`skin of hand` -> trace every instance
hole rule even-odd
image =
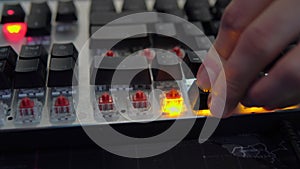
[[[217,52],[222,62],[225,78],[227,95],[221,94],[226,90],[221,90],[223,86],[221,82],[224,78],[221,74],[221,67],[216,64],[210,55],[215,55],[216,52],[209,51],[208,55],[199,69],[197,77],[199,87],[203,89],[212,89],[208,105],[209,105],[213,115],[220,117],[228,117],[234,113],[236,107],[240,102],[247,107],[258,106],[270,110],[300,104],[300,44],[297,45],[278,60],[268,73],[268,76],[258,78],[259,73],[264,70],[266,66],[273,62],[286,47],[292,42],[299,38],[300,32],[300,23],[299,19],[300,13],[300,0],[233,0],[226,9],[222,18],[221,25],[218,36],[214,44],[214,48]],[[225,107],[221,114],[218,105],[225,101]],[[208,77],[208,69],[211,73]],[[226,96],[220,99],[219,96]]]

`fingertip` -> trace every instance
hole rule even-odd
[[[210,80],[207,72],[203,64],[202,64],[199,69],[197,75],[197,83],[198,87],[202,89],[203,90],[210,90],[211,86],[210,84]]]

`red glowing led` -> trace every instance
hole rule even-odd
[[[4,35],[5,38],[9,41],[13,42],[17,42],[21,40],[25,37],[27,30],[27,25],[24,23],[7,23],[3,25],[2,31]]]
[[[15,13],[15,11],[10,9],[11,10],[7,10],[7,14],[10,15],[14,15]]]
[[[174,52],[175,52],[178,57],[183,57],[183,53],[181,48],[177,46],[172,49],[173,51]]]
[[[106,56],[113,57],[114,56],[114,52],[112,50],[108,50],[106,53]]]

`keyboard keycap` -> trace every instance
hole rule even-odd
[[[189,10],[200,9],[206,8],[209,9],[210,5],[208,0],[187,0],[185,5],[184,8],[186,12],[191,11]]]
[[[186,11],[188,18],[189,21],[196,22],[198,21],[205,22],[211,21],[213,18],[209,10],[209,8],[198,8],[200,9],[195,9]]]
[[[46,76],[46,67],[40,59],[34,59],[26,60],[18,59],[15,70],[15,80],[14,87],[15,89],[32,88],[44,87],[45,86]]]
[[[44,16],[44,18],[49,25],[50,25],[51,21],[52,15],[51,11],[47,2],[44,2],[40,3],[31,3],[30,15],[40,15]]]
[[[145,11],[147,10],[146,5],[144,0],[125,0],[124,3],[123,7],[123,11],[134,11],[145,10]]]
[[[115,8],[112,0],[92,0],[90,12],[92,13],[97,12],[104,12],[111,11],[111,12],[115,11]]]
[[[177,10],[178,8],[177,0],[156,0],[156,2],[154,8],[159,12],[163,12],[168,13],[168,12],[173,10]]]
[[[46,1],[42,3],[31,3],[31,8],[29,16],[27,18],[27,26],[28,28],[26,36],[45,36],[50,35],[51,31],[51,11]]]
[[[191,106],[193,110],[203,110],[208,109],[208,105],[207,103],[209,94],[211,93],[201,90],[197,85],[195,80],[191,86],[188,91],[188,95]]]
[[[0,47],[0,60],[6,60],[10,63],[8,64],[15,65],[18,55],[17,54],[11,46],[3,46],[5,47]]]
[[[6,47],[0,47],[0,85],[0,89],[7,89],[12,88],[13,80],[13,76],[17,58],[17,55],[13,49],[9,46],[4,46]]]
[[[77,85],[78,84],[77,79],[75,74],[75,79],[73,79],[74,68],[76,63],[76,61],[71,57],[67,58],[51,58],[50,62],[48,80],[48,87],[61,87]]]
[[[197,75],[198,70],[202,63],[201,58],[203,58],[207,55],[207,51],[197,51],[196,53],[191,51],[186,51],[186,57],[184,57],[184,61],[189,70],[187,71],[185,71],[185,67],[182,68],[184,68],[183,71],[185,73],[185,77],[188,78],[195,78]],[[191,73],[193,74],[190,74]]]
[[[78,52],[76,48],[73,43],[68,43],[64,44],[53,44],[53,45],[51,53],[51,58],[67,58],[71,57],[74,59],[72,60],[77,60],[78,54]]]
[[[152,69],[154,80],[155,81],[167,81],[178,80],[182,80],[182,74],[180,65],[178,57],[174,54],[170,52],[162,51],[158,51],[157,50],[155,59],[153,61],[152,65]]]
[[[197,43],[197,48],[200,50],[209,50],[212,45],[212,43],[209,38],[208,38],[205,36],[197,36],[196,38],[195,36],[196,45]]]
[[[59,22],[76,22],[77,20],[77,10],[75,5],[73,1],[59,1],[58,4],[56,17],[56,21]]]
[[[48,59],[48,54],[44,46],[40,45],[23,45],[21,49],[20,55],[20,59],[28,60],[29,59],[41,59],[44,65],[47,65]]]
[[[122,25],[106,26],[104,30],[103,28],[100,33],[96,31],[100,28],[98,27],[92,27],[92,35],[90,44],[90,48],[93,49],[109,49],[113,47],[115,49],[121,50],[126,49],[132,50],[134,48],[145,48],[150,46],[150,40],[147,34],[144,34],[134,35],[138,32],[147,32],[147,28],[146,24],[136,24],[134,25]],[[128,37],[127,33],[132,35],[136,36]]]
[[[93,65],[93,69],[91,69],[91,79],[90,83],[93,85],[109,85],[113,84],[134,85],[147,85],[151,84],[150,72],[148,68],[148,63],[145,57],[138,55],[133,55],[126,57],[106,57],[108,56],[103,57],[99,57],[94,60]],[[112,77],[116,75],[118,77]]]
[[[2,12],[1,23],[2,24],[13,22],[24,22],[25,17],[25,13],[21,5],[19,3],[17,4],[4,4]]]
[[[26,36],[33,36],[31,37],[40,36],[46,36],[50,35],[51,31],[51,26],[49,22],[48,24],[46,19],[45,21],[45,17],[44,15],[40,15],[32,14],[33,15],[29,15],[27,21],[27,26],[28,28]]]
[[[212,9],[212,13],[213,13],[216,20],[220,20],[225,10],[225,9],[231,1],[232,0],[217,0],[213,8]]]
[[[48,85],[50,87],[55,87],[72,86],[72,81],[73,83],[74,81],[74,85],[77,85],[77,75],[74,76],[76,79],[73,80],[73,73],[75,73],[74,69],[78,56],[78,52],[75,46],[71,43],[66,43],[68,44],[53,44],[51,55],[49,70]]]

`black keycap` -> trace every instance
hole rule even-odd
[[[90,18],[90,26],[102,26],[116,19],[132,14],[140,12],[145,12],[143,11],[126,11],[121,13],[109,12],[97,12],[91,13]],[[118,21],[117,24],[136,24],[147,23],[151,23],[158,22],[158,17],[156,14],[152,14],[150,18],[138,17],[137,17],[133,19],[127,19]]]
[[[210,5],[208,0],[187,0],[185,5],[184,8],[186,11],[187,12],[191,10],[198,9],[206,8],[209,9]]]
[[[27,18],[27,26],[28,28],[26,36],[45,36],[50,35],[51,31],[51,11],[46,1],[42,3],[31,3],[31,7],[30,14]]]
[[[220,21],[210,21],[206,22],[202,22],[205,32],[206,35],[209,36],[217,36],[220,25]]]
[[[109,85],[113,84],[134,85],[147,85],[151,84],[150,72],[148,68],[148,64],[146,58],[142,56],[136,55],[132,55],[128,57],[109,57],[105,56],[104,58],[100,57],[96,58],[93,62],[93,66],[91,70],[91,74],[90,83],[93,85]]]
[[[212,20],[213,18],[210,12],[209,8],[200,8],[198,9],[194,9],[186,11],[188,18],[189,21],[194,22],[200,21],[203,22],[207,22]]]
[[[201,57],[202,58],[203,58],[207,55],[207,51],[199,51],[195,53],[196,52],[190,51],[186,51],[186,57],[184,57],[184,61],[186,65],[188,70],[185,70],[185,68],[183,65],[183,71],[185,75],[186,78],[195,78],[197,74],[199,68],[202,63]]]
[[[145,11],[147,10],[146,5],[144,0],[125,0],[124,3],[123,7],[123,11],[134,11],[145,10]]]
[[[18,55],[17,54],[12,47],[8,46],[2,46],[4,47],[0,47],[0,60],[6,60],[10,63],[8,64],[15,65]]]
[[[167,49],[173,48],[173,47],[178,45],[179,41],[177,39],[177,33],[176,25],[173,23],[157,23],[152,27],[154,28],[150,27],[150,29],[153,29],[154,35],[152,35],[153,43],[154,48]]]
[[[58,3],[56,19],[57,22],[73,22],[77,21],[77,10],[75,5],[73,1],[59,1]]]
[[[39,36],[46,36],[50,35],[51,31],[51,27],[50,22],[49,24],[45,18],[45,15],[40,15],[32,14],[28,16],[27,21],[27,32],[26,36],[34,36],[32,37]]]
[[[76,61],[78,56],[78,52],[76,48],[73,43],[67,43],[63,44],[53,44],[52,50],[51,53],[51,58],[67,58],[71,57]]]
[[[178,8],[177,0],[156,0],[156,2],[154,8],[159,12],[164,12],[168,13],[168,12],[173,10],[177,10]]]
[[[78,56],[78,52],[75,46],[71,43],[68,43],[64,44],[53,44],[51,55],[49,70],[48,85],[50,87],[55,87],[72,86],[72,81],[73,82],[75,83],[73,85],[77,85],[77,74],[74,77],[75,77],[74,82],[73,80],[73,73],[77,73],[74,71],[74,69]]]
[[[30,15],[40,15],[44,16],[44,20],[46,20],[46,21],[50,26],[52,15],[51,11],[47,2],[43,2],[41,3],[31,3]]]
[[[178,56],[170,52],[162,51],[158,51],[157,50],[155,59],[153,61],[152,65],[152,69],[154,80],[155,81],[164,81],[181,80],[182,78],[182,74]]]
[[[207,103],[209,94],[210,94],[209,92],[205,92],[198,87],[196,83],[196,81],[194,81],[190,88],[189,87],[188,94],[190,103],[193,110],[203,110],[208,109],[208,105]]]
[[[98,12],[104,12],[111,11],[111,12],[115,11],[115,8],[112,0],[93,0],[91,4],[91,8],[90,11],[91,13]]]
[[[220,8],[226,8],[228,6],[231,1],[232,0],[217,0],[215,4],[215,7]]]
[[[2,16],[1,21],[2,24],[12,22],[24,22],[25,17],[25,13],[21,5],[19,3],[17,4],[4,4],[2,12]]]
[[[36,59],[26,60],[18,59],[15,70],[15,80],[14,87],[15,89],[30,88],[44,87],[45,86],[46,76],[46,67],[40,59]]]
[[[209,50],[211,48],[212,44],[212,43],[209,38],[211,37],[201,36],[197,36],[196,38],[195,36],[195,40],[197,45],[198,50]]]
[[[9,46],[4,46],[6,47],[0,47],[0,83],[0,89],[7,89],[12,88],[13,78],[17,55],[13,49]]]
[[[202,91],[204,90],[199,89],[199,101],[200,99],[199,106],[199,110],[203,110],[208,109],[208,97],[210,93],[208,92]]]
[[[126,49],[140,48],[139,47],[145,48],[150,46],[150,39],[147,34],[144,33],[147,32],[147,28],[146,24],[136,24],[134,25],[120,25],[106,26],[106,28],[101,30],[101,33],[96,31],[100,28],[96,27],[92,27],[92,35],[90,43],[90,48],[93,49],[109,49],[113,47],[119,49],[117,50]],[[125,34],[124,33],[125,31],[136,36],[129,37]],[[136,35],[134,34],[138,32],[142,32],[142,34]]]
[[[225,10],[225,9],[231,1],[232,0],[217,0],[214,6],[211,10],[214,15],[214,16],[216,20],[220,20]]]
[[[47,65],[48,58],[48,54],[46,50],[43,45],[23,45],[21,49],[20,56],[19,54],[20,59],[26,60],[31,59],[41,59],[44,65]]]
[[[75,72],[74,69],[76,62],[72,57],[67,57],[69,58],[51,58],[50,62],[48,80],[48,87],[61,87],[77,85],[78,83],[77,79],[77,75],[73,76]],[[74,80],[73,78],[74,76]]]

